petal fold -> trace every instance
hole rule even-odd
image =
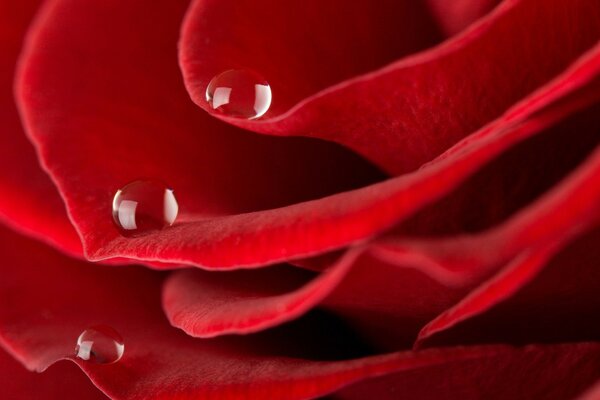
[[[73,365],[62,363],[54,366],[41,375],[27,370],[4,351],[0,350],[0,385],[2,389],[3,397],[11,400],[26,399],[63,400],[65,396],[65,387],[69,388],[69,396],[76,399],[107,400],[106,396],[92,385],[84,374]]]
[[[167,280],[163,289],[163,307],[172,325],[181,328],[189,335],[199,337],[211,337],[231,333],[244,334],[262,330],[295,318],[310,310],[328,295],[344,277],[355,261],[362,249],[354,249],[341,256],[337,261],[326,270],[317,275],[293,268],[283,266],[255,271],[240,271],[217,273],[190,269],[173,273]]]

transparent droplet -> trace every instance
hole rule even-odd
[[[77,340],[77,345],[75,351],[77,357],[83,360],[99,364],[111,364],[117,362],[122,358],[124,351],[124,345],[123,340],[119,334],[112,328],[106,325],[99,325],[88,328],[81,333]]]
[[[271,104],[272,96],[271,89],[267,81],[254,72],[246,70],[228,70],[214,77],[209,84],[206,91],[206,98],[212,109],[225,115],[239,118],[252,119],[259,118],[267,112]]]
[[[134,236],[146,233],[150,231],[162,229],[173,224],[178,214],[178,204],[173,192],[170,188],[158,181],[150,180],[139,180],[128,184],[116,192],[113,201],[112,209],[114,221],[124,236]]]

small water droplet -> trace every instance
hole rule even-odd
[[[206,99],[213,110],[217,111],[229,116],[248,119],[255,119],[260,117],[266,113],[271,105],[272,95],[271,89],[267,81],[256,73],[248,70],[228,70],[214,77],[209,84],[206,91]]]
[[[124,236],[134,236],[146,233],[150,231],[162,229],[173,224],[178,214],[178,204],[172,190],[165,185],[158,181],[150,180],[139,180],[128,184],[116,192],[113,200],[112,211],[114,221]]]
[[[124,351],[124,345],[123,340],[119,334],[112,328],[106,325],[99,325],[88,328],[81,333],[77,340],[77,345],[75,350],[77,358],[98,364],[111,364],[117,362],[122,358]]]

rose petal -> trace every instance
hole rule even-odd
[[[49,369],[43,374],[39,374],[28,371],[5,352],[0,349],[0,385],[3,397],[9,399],[30,399],[61,400],[65,399],[65,388],[68,387],[69,396],[75,399],[98,400],[107,398],[89,382],[87,378],[75,366],[65,363],[61,363]]]
[[[411,239],[401,237],[377,239],[369,248],[372,259],[368,261],[360,260],[325,299],[323,305],[350,320],[366,336],[386,349],[392,349],[408,345],[414,340],[418,331],[427,321],[453,304],[525,251],[533,247],[545,246],[558,241],[565,242],[596,224],[600,216],[600,148],[582,165],[566,179],[538,200],[500,225],[481,233],[456,237]],[[534,267],[541,268],[544,260],[537,257]],[[461,313],[450,313],[450,320],[457,318]],[[490,291],[482,291],[481,296],[490,297]],[[519,278],[524,279],[523,273],[519,273]],[[524,272],[526,264],[519,268]],[[524,262],[520,258],[513,262]]]
[[[402,233],[380,239],[372,246],[371,251],[380,258],[392,263],[419,264],[439,280],[448,284],[462,285],[469,280],[474,280],[488,273],[490,269],[511,259],[524,249],[554,241],[558,238],[567,238],[586,229],[598,220],[600,213],[598,206],[600,199],[600,148],[596,148],[594,152],[571,173],[532,203],[512,215],[501,223],[482,232],[429,238],[410,238]],[[489,193],[486,186],[477,186],[483,193]],[[445,223],[444,217],[436,212],[435,216]],[[465,201],[469,206],[478,207],[477,203]],[[589,110],[593,114],[598,112],[598,106]],[[579,129],[580,138],[585,135],[586,131]],[[593,124],[588,131],[594,133]],[[466,200],[476,200],[474,195]],[[547,151],[549,147],[540,147]]]
[[[600,325],[595,322],[596,310],[600,305],[597,299],[597,293],[600,287],[600,276],[595,267],[600,259],[597,243],[600,236],[600,231],[596,228],[568,244],[557,242],[531,249],[478,288],[462,301],[433,320],[420,333],[417,346],[454,343],[493,342],[498,340],[501,332],[502,342],[523,343],[534,341],[555,342],[596,338],[600,337]]]
[[[74,360],[100,389],[114,399],[183,398],[226,399],[242,398],[253,399],[275,398],[298,399],[318,397],[361,379],[399,371],[443,377],[449,370],[460,370],[467,360],[480,359],[482,365],[499,365],[499,369],[493,371],[494,377],[514,371],[513,365],[529,365],[534,378],[543,370],[573,385],[583,381],[587,384],[598,377],[599,344],[587,344],[550,347],[529,347],[522,350],[501,346],[492,346],[397,353],[345,361],[321,361],[278,355],[277,347],[283,345],[288,349],[300,349],[318,346],[319,342],[296,335],[286,338],[278,335],[206,340],[193,339],[170,327],[161,315],[159,290],[162,275],[142,269],[124,267],[119,269],[90,265],[67,259],[42,246],[2,229],[0,243],[5,261],[1,266],[0,296],[3,304],[14,304],[11,308],[0,308],[0,341],[30,369],[43,369],[56,360],[72,354],[76,338],[81,330],[90,325],[104,323],[118,329],[125,342],[125,354],[118,363],[111,365],[89,364],[78,359]],[[577,374],[568,373],[546,358],[569,359]],[[381,391],[377,383],[371,389]]]
[[[406,55],[431,46],[440,41],[442,37],[425,4],[409,0],[381,0],[376,3],[366,0],[345,1],[331,0],[326,3],[316,0],[279,2],[275,0],[235,1],[200,0],[191,2],[182,30],[180,49],[180,61],[188,88],[195,103],[206,106],[206,88],[213,77],[226,70],[250,68],[266,78],[273,90],[274,100],[268,115],[280,115],[294,103],[331,84],[372,70]]]
[[[537,132],[599,93],[588,85],[599,69],[600,46],[557,81],[466,142],[460,144],[446,156],[415,173],[362,189],[318,200],[266,211],[238,214],[258,202],[251,197],[273,191],[264,168],[250,178],[228,180],[224,178],[247,170],[242,154],[231,154],[227,148],[208,148],[210,154],[219,153],[219,165],[229,164],[206,181],[208,168],[197,168],[198,158],[189,145],[208,138],[190,130],[199,124],[220,133],[209,140],[235,136],[240,140],[259,141],[258,137],[228,130],[204,115],[197,115],[182,104],[175,110],[162,101],[167,98],[179,105],[175,68],[169,69],[167,37],[175,36],[181,7],[170,8],[159,3],[144,4],[145,22],[160,17],[162,33],[151,22],[132,31],[127,7],[138,10],[132,2],[113,8],[108,3],[83,5],[73,0],[54,1],[43,10],[29,41],[23,60],[19,83],[20,105],[43,158],[66,200],[69,212],[82,235],[87,256],[94,260],[123,256],[136,259],[191,264],[207,267],[253,266],[307,256],[342,247],[380,232],[447,192],[507,147]],[[122,184],[140,176],[158,177],[174,186],[181,205],[180,223],[170,229],[138,238],[122,238],[111,220],[111,196]],[[311,192],[311,186],[297,180],[287,180],[285,187],[297,185],[296,192]],[[105,19],[111,21],[110,35],[100,34]],[[545,107],[569,93],[575,93],[550,109]],[[82,63],[83,53],[92,60],[104,60],[100,68],[96,62]],[[285,164],[293,168],[297,163],[287,154]],[[163,83],[165,88],[152,86],[148,81]],[[266,149],[257,146],[252,156]],[[96,46],[88,46],[93,39],[99,42]],[[82,25],[73,21],[88,21]]]
[[[573,171],[577,169],[600,143],[596,127],[600,122],[600,101],[598,103],[581,111],[572,114],[544,130],[542,134],[513,146],[491,162],[483,166],[473,175],[449,194],[438,201],[420,210],[393,230],[398,235],[406,237],[457,236],[476,233],[488,230],[502,223],[552,190]],[[577,138],[573,138],[573,132],[577,132]]]
[[[328,295],[319,306],[340,316],[354,328],[365,338],[379,349],[388,351],[411,348],[420,329],[430,320],[460,300],[468,293],[469,287],[449,287],[428,274],[425,268],[421,269],[419,263],[411,264],[392,265],[365,254],[347,273],[344,278]]]
[[[197,270],[186,270],[175,273],[167,280],[163,289],[163,307],[171,324],[184,330],[187,334],[197,337],[210,337],[233,333],[241,334],[259,331],[282,323],[300,316],[318,304],[340,281],[351,267],[362,250],[358,249],[346,253],[333,265],[316,277],[304,271],[288,268],[277,268],[255,271],[239,271],[223,273],[208,272]]]
[[[426,262],[422,262],[419,252],[414,251],[415,259],[391,265],[368,255],[356,259],[354,254],[345,255],[327,270],[317,275],[303,271],[279,267],[260,270],[211,273],[198,270],[187,270],[174,273],[166,282],[163,292],[163,307],[172,325],[180,328],[191,336],[210,337],[232,333],[243,334],[267,329],[300,316],[318,305],[334,311],[360,329],[362,334],[381,348],[394,349],[410,347],[424,324],[465,296],[473,285],[458,288],[448,287],[447,282],[428,271]]]
[[[571,399],[580,394],[593,381],[593,377],[597,372],[597,352],[595,345],[585,344],[533,347],[529,346],[520,351],[501,357],[490,357],[485,360],[469,360],[448,365],[440,365],[421,371],[412,371],[386,375],[380,378],[363,381],[342,390],[335,398],[346,400],[373,398],[380,400],[407,398],[414,400],[455,399],[465,400],[476,399],[496,400],[515,399],[529,399],[560,400]]]
[[[16,2],[8,0],[1,0],[0,5],[0,67],[0,171],[0,194],[0,218],[20,231],[52,244],[71,254],[82,254],[81,243],[66,214],[64,205],[49,177],[41,170],[32,145],[25,137],[13,98],[13,82],[15,66],[26,29],[41,1],[27,0]]]
[[[396,348],[408,345],[425,322],[455,303],[471,289],[529,248],[569,239],[600,219],[600,150],[597,150],[586,162],[548,193],[501,225],[477,235],[436,239],[415,239],[387,238],[378,240],[367,247],[372,255],[355,260],[355,255],[343,257],[328,270],[309,281],[311,274],[285,269],[215,274],[198,271],[182,271],[168,279],[163,292],[163,305],[171,323],[193,336],[208,337],[230,333],[249,333],[270,327],[300,315],[321,302],[361,327],[362,332],[385,348]],[[536,256],[534,267],[541,269],[544,259]],[[519,258],[514,262],[525,262]]]
[[[289,2],[283,3],[274,0],[220,1],[194,0],[185,21],[180,46],[180,62],[188,91],[196,104],[209,110],[204,94],[209,81],[221,71],[242,66],[260,71],[271,84],[273,91],[273,111],[269,117],[258,120],[237,119],[220,114],[215,116],[237,126],[253,131],[275,135],[317,137],[344,144],[395,175],[411,171],[440,154],[455,143],[500,115],[509,107],[554,77],[600,39],[600,4],[586,0],[512,0],[504,2],[469,30],[431,50],[398,61],[381,69],[340,83],[348,74],[341,73],[322,76],[319,71],[338,70],[340,65],[353,65],[350,60],[375,59],[352,51],[338,57],[336,51],[340,44],[354,45],[354,37],[346,32],[353,28],[352,11],[347,16],[339,11],[335,18],[338,22],[325,41],[320,25],[333,29],[327,17],[315,29],[305,30],[304,22],[322,15],[282,11],[290,9]],[[369,48],[379,48],[380,43],[392,44],[387,36],[371,38]],[[338,9],[344,11],[365,5],[361,2],[340,2]],[[399,20],[403,12],[382,7],[383,11]],[[393,29],[401,29],[404,25],[396,22]],[[355,74],[365,72],[357,66]],[[405,13],[410,21],[412,13]],[[314,11],[308,6],[306,13]]]
[[[0,219],[17,231],[48,243],[73,256],[81,257],[83,252],[81,242],[66,213],[65,206],[54,184],[39,164],[34,148],[25,135],[16,107],[13,93],[15,65],[22,46],[27,27],[41,3],[39,0],[10,1],[0,0],[0,52],[3,56],[0,60],[0,128],[0,188]],[[122,263],[127,261],[114,259],[111,263]]]

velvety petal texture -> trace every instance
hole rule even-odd
[[[352,9],[361,6],[363,2],[332,1],[336,8],[335,18],[323,18],[306,31],[304,24],[308,18],[296,15],[301,10],[311,11],[305,1],[281,2],[274,0],[194,0],[183,27],[180,51],[180,62],[190,97],[201,107],[210,110],[205,95],[207,84],[217,74],[228,69],[249,68],[260,72],[273,88],[273,104],[271,113],[256,121],[228,117],[218,113],[213,115],[232,124],[251,130],[274,135],[318,137],[346,145],[393,174],[411,171],[440,154],[455,143],[499,116],[511,106],[556,76],[600,39],[600,4],[588,0],[505,0],[489,14],[461,34],[430,49],[408,57],[401,51],[396,51],[396,62],[385,66],[386,56],[356,56],[352,50],[336,56],[337,49],[357,45],[353,35],[356,17]],[[372,7],[384,11],[388,17],[375,20],[382,27],[372,30],[374,37],[364,36],[374,51],[382,48],[381,44],[395,42],[385,30],[391,22],[394,32],[401,32],[398,27],[409,27],[420,18],[413,10],[406,10],[406,5],[425,4],[412,1],[386,2],[388,8],[371,1]],[[345,80],[345,74],[328,74],[324,71],[339,69],[340,64],[353,69],[353,79]],[[378,62],[380,68],[368,73],[362,65],[366,60]],[[471,6],[456,5],[453,1],[444,3],[458,13],[466,12]],[[367,11],[358,16],[362,23],[378,17]],[[457,24],[463,17],[446,16]],[[429,24],[418,23],[419,29],[427,31]],[[312,69],[322,70],[324,75],[313,73]],[[404,37],[416,33],[399,33]],[[322,4],[316,0],[308,3]]]

